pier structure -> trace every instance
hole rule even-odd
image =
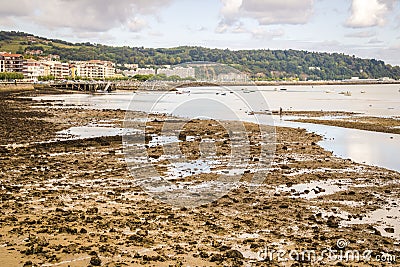
[[[50,87],[58,89],[73,90],[87,92],[106,91],[110,92],[116,90],[116,85],[115,83],[107,82],[61,82],[57,83],[49,84]]]

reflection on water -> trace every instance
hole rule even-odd
[[[351,159],[356,162],[379,166],[398,171],[400,171],[400,159],[399,155],[400,147],[400,136],[395,134],[383,133],[329,126],[304,123],[290,122],[278,122],[277,124],[281,126],[294,127],[299,127],[304,128],[311,132],[324,136],[324,139],[319,144],[325,149],[332,152],[337,156]]]
[[[58,137],[62,138],[79,139],[91,138],[105,136],[113,136],[120,135],[124,132],[122,128],[116,128],[100,126],[81,126],[79,127],[72,127],[66,130],[65,130],[58,132]]]
[[[369,213],[363,218],[354,218],[349,221],[344,221],[343,223],[344,225],[361,224],[376,224],[375,228],[378,229],[381,235],[394,238],[400,241],[400,227],[399,223],[400,219],[400,207],[399,209],[400,204],[398,200],[391,199],[389,204],[380,209],[375,210]]]

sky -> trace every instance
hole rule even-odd
[[[172,47],[185,45],[236,50],[243,49],[292,49],[323,52],[339,52],[363,58],[375,58],[393,65],[400,65],[400,0],[184,0],[19,0],[15,1],[0,0],[0,30],[10,30],[27,32],[43,37],[60,39],[72,42],[88,42],[119,46]]]

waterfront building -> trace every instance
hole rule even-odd
[[[30,81],[37,82],[39,77],[41,76],[45,76],[45,66],[38,61],[33,59],[28,59],[24,61],[23,68],[23,73],[26,80]]]
[[[40,63],[42,65],[43,69],[43,76],[53,76],[57,79],[61,79],[66,78],[70,76],[69,68],[69,64],[58,61],[51,61],[41,60]]]
[[[22,73],[23,71],[23,56],[20,54],[15,54],[3,52],[1,52],[0,55],[0,72],[15,72]]]
[[[88,61],[77,61],[71,62],[71,76],[74,78],[78,76],[84,78],[96,79],[100,79],[111,78],[115,76],[115,64],[109,61],[93,60]]]

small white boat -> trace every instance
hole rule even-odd
[[[346,91],[346,92],[343,91],[338,94],[342,94],[346,96],[351,96],[352,95],[350,91]]]

